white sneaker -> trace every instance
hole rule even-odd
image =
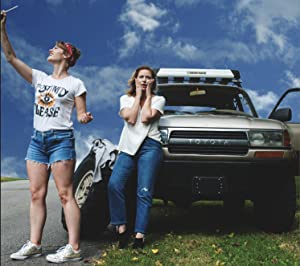
[[[68,244],[67,245],[62,247],[57,250],[55,254],[50,254],[46,256],[46,260],[53,263],[60,263],[70,261],[78,261],[82,259],[80,252],[80,250],[75,252],[72,246],[73,245]]]
[[[11,260],[12,259],[19,260],[24,260],[30,257],[38,257],[42,255],[42,247],[32,243],[28,240],[21,248],[21,249],[17,251],[17,252],[10,255]]]

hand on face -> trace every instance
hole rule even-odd
[[[151,79],[147,81],[146,94],[146,96],[151,96],[152,95],[152,91],[151,88],[152,90],[152,85],[154,81],[154,79]]]

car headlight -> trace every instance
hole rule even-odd
[[[168,143],[168,129],[160,129],[160,133],[161,139],[163,145],[167,145]]]
[[[284,147],[284,132],[282,131],[258,131],[252,130],[250,131],[249,132],[249,137],[250,145],[256,147],[281,147],[281,148]]]

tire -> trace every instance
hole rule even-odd
[[[274,186],[265,187],[265,195],[261,192],[254,202],[255,219],[256,221],[257,227],[265,231],[270,232],[277,233],[286,232],[290,230],[294,222],[295,215],[296,209],[296,192],[295,177],[289,177],[286,179],[275,182]]]

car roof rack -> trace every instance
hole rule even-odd
[[[240,87],[242,82],[240,78],[240,74],[238,70],[224,69],[201,69],[179,68],[159,68],[155,70],[157,74],[157,84],[158,86],[162,85],[182,83],[197,84],[201,83],[202,84],[215,84],[228,85],[232,84],[236,85]]]

